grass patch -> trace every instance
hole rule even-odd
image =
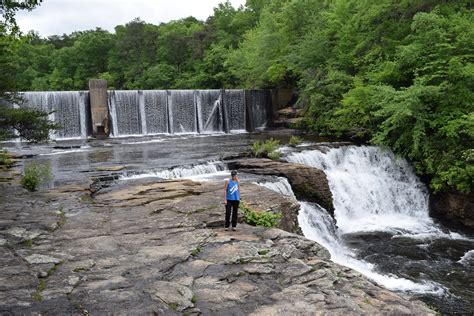
[[[201,246],[197,246],[194,250],[192,250],[191,254],[193,257],[196,256],[201,252],[202,248]]]
[[[291,136],[289,140],[288,145],[292,147],[296,147],[302,143],[302,138],[298,136],[292,135],[294,136]]]
[[[191,299],[191,302],[194,304],[196,304],[197,300],[197,296],[194,294]]]
[[[47,276],[45,277],[50,277],[53,273],[54,275],[54,273],[62,263],[61,261],[60,263],[56,264],[47,271]]]
[[[244,214],[244,221],[248,224],[253,226],[272,227],[277,226],[281,217],[281,214],[275,214],[271,212],[266,211],[258,212],[252,209],[242,202],[240,207]]]
[[[46,286],[46,283],[44,279],[39,279],[39,283],[37,289],[31,296],[34,301],[41,302],[43,299],[41,292],[45,290]]]
[[[257,158],[269,158],[275,160],[280,158],[280,153],[277,151],[280,144],[280,142],[279,141],[272,138],[269,139],[265,141],[261,141],[257,140],[258,141],[253,142],[251,149],[252,155]]]
[[[30,248],[33,246],[33,240],[31,239],[27,239],[22,242],[22,243],[25,247]]]
[[[0,165],[7,166],[5,167],[10,167],[13,165],[13,161],[10,154],[5,150],[0,150]]]
[[[64,226],[67,221],[67,219],[65,215],[64,208],[63,204],[61,204],[57,212],[57,226],[60,227]]]
[[[172,310],[177,310],[178,306],[176,303],[170,303],[169,305]]]
[[[41,164],[35,162],[25,165],[22,177],[21,182],[22,187],[32,192],[36,190],[39,185],[45,182],[51,181],[52,177],[50,165],[48,164]]]
[[[260,250],[259,249],[258,254],[264,256],[268,254],[269,252],[269,250],[267,249],[262,249],[264,250]]]

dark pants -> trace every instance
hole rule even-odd
[[[227,204],[225,206],[226,211],[225,222],[225,227],[228,228],[230,224],[230,223],[231,211],[232,213],[232,227],[236,227],[237,223],[238,213],[239,204],[240,200],[227,200]]]

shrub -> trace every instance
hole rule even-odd
[[[301,144],[303,139],[298,136],[293,135],[293,136],[290,137],[289,142],[288,141],[289,146],[294,147],[295,147]]]
[[[6,151],[5,150],[1,150],[0,153],[0,165],[4,165],[8,167],[12,165],[13,163],[12,158],[11,160],[11,155]]]
[[[280,217],[281,219],[281,214],[275,214],[271,212],[266,211],[262,212],[257,212],[253,210],[246,205],[242,203],[241,208],[244,214],[244,220],[247,224],[255,226],[271,227],[275,227],[279,222]]]
[[[35,191],[39,185],[45,182],[50,181],[52,177],[50,167],[49,165],[35,163],[31,163],[24,167],[24,173],[22,177],[21,182],[22,187],[30,191]]]
[[[253,143],[251,149],[253,156],[259,158],[263,157],[267,157],[271,159],[277,159],[281,156],[277,150],[280,144],[281,143],[277,140],[276,140],[272,138],[265,141],[258,141],[258,140]]]

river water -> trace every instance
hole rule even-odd
[[[374,281],[390,289],[416,296],[445,313],[459,312],[468,313],[474,310],[474,235],[466,231],[449,229],[429,216],[428,193],[424,185],[415,175],[407,162],[397,158],[389,151],[377,147],[361,146],[324,147],[328,139],[311,138],[311,142],[294,149],[282,148],[283,160],[300,163],[321,169],[326,173],[334,199],[335,221],[317,204],[299,201],[300,207],[299,222],[305,236],[325,246],[331,254],[331,260],[359,271]],[[31,160],[50,164],[55,179],[48,185],[56,186],[102,174],[96,168],[122,164],[128,168],[118,172],[117,180],[122,182],[137,178],[152,177],[159,179],[186,178],[203,181],[224,179],[229,174],[222,159],[248,150],[251,143],[256,139],[276,137],[287,141],[289,134],[267,132],[255,135],[236,131],[232,134],[201,135],[197,134],[152,137],[114,138],[102,141],[95,140],[91,141],[81,140],[58,142],[49,145],[29,146],[19,143],[2,144],[18,154],[35,155]],[[241,180],[254,182],[294,199],[296,199],[287,180],[283,178],[254,176],[243,174]]]

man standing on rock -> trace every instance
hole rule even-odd
[[[225,181],[224,200],[225,207],[226,211],[225,220],[225,230],[229,229],[231,213],[232,211],[232,230],[236,230],[237,221],[238,215],[238,211],[240,199],[240,184],[239,180],[237,176],[237,171],[233,170],[231,173],[231,179]]]

